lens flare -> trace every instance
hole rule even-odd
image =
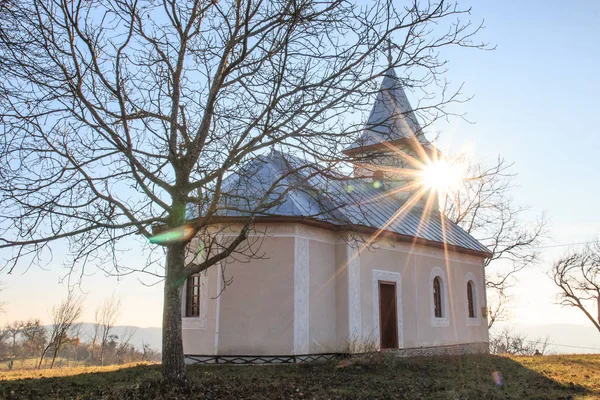
[[[492,378],[497,387],[502,388],[504,384],[504,379],[502,375],[499,371],[493,371],[492,374]]]
[[[149,238],[149,242],[155,244],[161,244],[163,245],[178,242],[184,241],[185,242],[191,239],[195,235],[195,230],[192,226],[188,225],[183,225],[183,226],[170,229],[162,232]]]
[[[420,175],[422,183],[425,187],[436,190],[440,192],[447,192],[458,188],[463,179],[464,174],[459,165],[453,164],[443,159],[433,161],[423,168]]]

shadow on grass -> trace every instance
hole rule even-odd
[[[160,376],[160,365],[138,365],[107,371],[87,371],[81,367],[81,373],[65,376],[44,377],[44,374],[49,370],[38,370],[22,371],[27,377],[12,377],[6,378],[6,374],[0,374],[0,399],[67,399],[74,398],[81,399],[118,398],[118,393],[150,380],[157,380]],[[60,373],[62,370],[52,370]],[[62,371],[72,373],[66,369]]]
[[[68,398],[91,399],[143,399],[147,398],[162,399],[202,398],[209,399],[237,398],[250,399],[279,398],[354,399],[428,399],[570,399],[582,396],[599,397],[600,393],[580,383],[563,384],[510,358],[493,356],[476,356],[429,358],[399,358],[392,356],[373,355],[341,364],[337,361],[298,365],[264,366],[194,366],[187,368],[191,386],[187,390],[171,392],[160,385],[160,366],[139,366],[108,372],[100,372],[64,377],[36,379],[24,379],[0,382],[0,395],[7,399],[59,399]]]

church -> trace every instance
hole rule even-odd
[[[310,185],[335,192],[341,204],[317,203],[303,190],[291,190],[280,205],[268,215],[255,217],[255,231],[263,233],[259,251],[266,256],[245,261],[227,260],[226,272],[234,278],[225,291],[221,268],[213,267],[187,280],[182,291],[182,323],[184,351],[187,363],[297,362],[344,354],[387,350],[406,355],[488,353],[488,341],[484,262],[491,255],[489,250],[438,211],[437,195],[431,191],[424,194],[411,186],[412,175],[401,176],[394,171],[410,168],[410,159],[425,157],[434,147],[425,137],[395,71],[390,67],[385,74],[368,120],[359,139],[343,151],[348,155],[378,155],[369,163],[356,164],[348,182],[317,177]],[[254,178],[250,181],[233,174],[223,186],[242,193],[257,192],[285,173],[293,157],[273,151],[248,162],[247,169]],[[314,209],[325,207],[335,211],[337,218],[329,218],[331,212]]]

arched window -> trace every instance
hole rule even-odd
[[[433,285],[434,315],[437,318],[443,318],[442,290],[441,280],[439,276],[436,276],[433,281]]]
[[[435,266],[430,273],[429,281],[430,293],[430,309],[431,323],[432,327],[448,327],[450,324],[450,320],[451,314],[449,310],[449,294],[448,283],[445,271],[441,268]]]
[[[201,287],[199,274],[195,274],[190,276],[187,280],[186,287],[186,296],[185,313],[185,317],[199,317],[200,313],[200,287]]]
[[[473,285],[473,281],[469,280],[467,284],[467,296],[468,310],[468,314],[469,318],[476,318],[475,312],[474,293]]]

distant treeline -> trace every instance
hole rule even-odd
[[[52,368],[73,362],[77,364],[102,365],[119,364],[140,361],[160,361],[160,353],[149,345],[143,343],[139,347],[132,344],[131,340],[137,329],[133,327],[127,327],[118,335],[114,330],[121,311],[121,301],[113,296],[106,299],[96,308],[92,332],[85,334],[80,320],[83,313],[84,299],[69,292],[68,297],[51,309],[51,325],[44,326],[38,318],[25,321],[15,321],[8,323],[0,331],[0,360],[5,363],[8,369],[19,368]]]
[[[101,365],[120,364],[141,361],[160,361],[161,353],[146,344],[138,347],[128,343],[135,328],[131,328],[130,333],[126,332],[122,335],[109,334],[104,345],[92,337],[82,337],[77,326],[72,327],[72,334],[65,335],[59,340],[53,340],[52,330],[54,326],[43,326],[39,319],[33,319],[26,321],[15,321],[7,324],[0,331],[0,359],[9,370],[19,368],[49,368],[76,365]]]

